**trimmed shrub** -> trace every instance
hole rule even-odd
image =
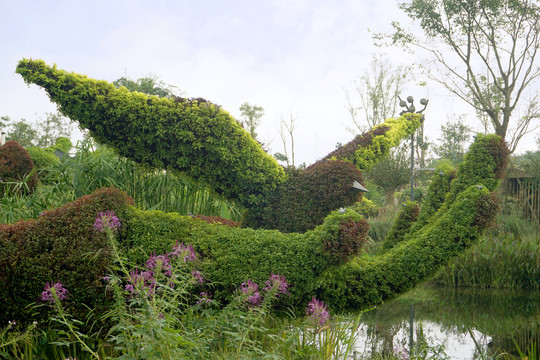
[[[57,103],[60,111],[90,131],[91,136],[99,142],[110,145],[121,155],[140,163],[157,168],[171,168],[184,172],[189,176],[209,185],[217,192],[232,200],[237,199],[244,207],[251,208],[264,205],[265,200],[285,179],[284,171],[274,158],[265,152],[261,147],[237,121],[218,106],[203,99],[180,99],[161,98],[127,90],[125,87],[119,88],[108,82],[95,80],[79,74],[67,72],[47,65],[44,61],[23,59],[19,62],[16,72],[22,76],[26,83],[39,85],[47,91],[51,100]]]
[[[37,169],[40,170],[44,169],[59,162],[59,158],[54,154],[54,150],[50,148],[41,148],[34,146],[30,146],[32,147],[25,148],[31,157]]]
[[[59,150],[63,152],[65,154],[69,152],[69,151],[73,146],[73,145],[70,139],[66,137],[60,137],[56,139],[55,145],[54,145],[50,147],[54,150]]]
[[[360,172],[352,163],[336,160],[319,162],[304,170],[291,168],[286,170],[288,176],[287,181],[281,184],[268,200],[268,204],[262,211],[259,217],[257,212],[251,212],[245,220],[245,225],[254,228],[260,227],[268,229],[275,229],[285,232],[304,232],[312,229],[319,225],[330,212],[339,208],[351,205],[361,200],[362,194],[352,187],[354,181],[364,183]]]
[[[111,252],[105,233],[94,231],[93,227],[97,213],[105,211],[113,211],[124,221],[127,205],[131,201],[124,193],[116,189],[101,189],[91,195],[82,197],[74,202],[53,210],[44,211],[38,218],[9,224],[0,225],[0,315],[1,324],[14,319],[22,322],[45,319],[44,308],[37,317],[32,316],[32,312],[28,305],[35,304],[46,283],[60,281],[67,288],[71,295],[66,303],[70,311],[79,319],[84,319],[88,312],[88,306],[99,314],[111,304],[111,298],[105,292],[105,284],[100,279],[106,274],[111,264]]]
[[[240,283],[250,279],[258,283],[263,283],[271,272],[286,276],[288,282],[292,284],[290,300],[292,304],[303,304],[304,299],[309,297],[317,276],[326,268],[332,264],[338,264],[357,254],[363,241],[362,237],[367,230],[361,216],[349,209],[345,213],[333,212],[326,218],[323,224],[304,234],[293,233],[287,234],[274,230],[258,230],[206,224],[206,222],[174,213],[165,213],[158,211],[143,211],[131,208],[125,232],[118,240],[132,263],[143,263],[154,252],[159,253],[167,251],[176,241],[192,244],[201,258],[201,269],[206,278],[213,283],[212,293],[221,301],[229,301]]]
[[[34,163],[25,149],[14,140],[10,140],[0,147],[0,182],[21,182],[25,181],[26,186],[18,189],[13,185],[1,185],[0,190],[4,191],[5,187],[7,186],[9,191],[15,190],[27,194],[32,193],[38,183],[37,175],[35,171],[32,173],[34,167]]]
[[[483,232],[489,214],[494,214],[497,206],[488,190],[484,187],[479,188],[473,185],[459,195],[448,211],[438,218],[432,225],[417,233],[416,237],[402,242],[382,255],[357,257],[352,261],[339,267],[329,269],[318,279],[317,298],[322,299],[331,307],[337,309],[364,309],[389,300],[409,290],[420,282],[435,274],[438,269],[452,258],[460,254],[478,240]]]
[[[423,227],[442,205],[448,192],[449,194],[451,181],[456,178],[456,172],[455,168],[448,164],[438,166],[432,178],[422,205],[421,210],[416,223],[412,227],[411,231],[413,232]]]
[[[361,135],[356,136],[351,142],[335,150],[320,161],[334,159],[345,160],[353,163],[362,171],[368,171],[375,163],[388,155],[391,148],[398,145],[402,139],[411,134],[418,128],[422,115],[407,113],[396,119],[390,118],[384,122],[376,126],[369,131]]]
[[[392,248],[400,242],[403,241],[404,236],[408,233],[411,227],[417,219],[419,215],[420,209],[417,203],[409,201],[403,205],[403,209],[399,212],[397,217],[382,246],[383,251],[388,250]]]

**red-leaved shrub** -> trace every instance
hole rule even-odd
[[[110,294],[105,294],[105,285],[101,279],[106,275],[111,264],[111,252],[105,233],[94,231],[95,218],[99,212],[112,211],[123,221],[128,204],[133,201],[123,192],[114,188],[104,188],[59,208],[45,211],[36,219],[0,225],[0,292],[0,323],[4,324],[13,319],[22,323],[46,318],[46,307],[41,307],[36,317],[27,305],[35,304],[46,283],[61,282],[70,294],[65,304],[76,318],[83,320],[88,312],[86,305],[100,314],[111,304]]]
[[[34,167],[34,163],[28,153],[20,144],[13,140],[10,140],[0,147],[0,184],[7,182],[22,182],[31,172]],[[22,187],[18,190],[23,193],[32,193],[38,182],[37,174],[34,172],[28,179],[26,182],[26,187]],[[11,185],[8,185],[12,191],[16,187]]]

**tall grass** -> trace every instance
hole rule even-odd
[[[433,283],[439,286],[490,288],[507,289],[540,290],[540,230],[533,224],[516,215],[504,213],[498,216],[496,227],[492,229],[482,238],[480,242],[463,255],[450,263],[433,279]]]
[[[182,174],[145,167],[117,155],[109,148],[96,145],[89,141],[83,141],[77,145],[75,157],[63,157],[60,162],[45,169],[40,173],[41,184],[32,195],[25,196],[18,192],[6,190],[0,200],[0,223],[10,223],[22,219],[36,218],[43,210],[59,206],[103,187],[114,186],[127,192],[134,200],[137,207],[148,210],[159,210],[184,214],[201,214],[209,216],[219,216],[237,221],[241,218],[243,210],[236,204],[222,198],[205,185],[194,181]],[[17,185],[24,186],[24,181]]]

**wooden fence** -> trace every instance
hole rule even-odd
[[[540,182],[534,178],[508,178],[504,179],[501,185],[503,195],[507,197],[512,197],[523,209],[523,216],[527,219],[533,222],[540,227]]]

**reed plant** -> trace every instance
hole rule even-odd
[[[488,234],[473,248],[467,253],[451,262],[431,281],[438,286],[453,287],[467,287],[528,290],[540,291],[540,239],[538,234],[529,233],[518,235],[506,232]]]
[[[146,210],[159,210],[167,212],[177,212],[185,215],[192,214],[197,215],[218,216],[237,221],[241,219],[243,210],[234,203],[226,200],[211,190],[208,186],[194,181],[181,173],[153,169],[145,167],[117,155],[109,148],[97,145],[90,140],[84,140],[77,145],[75,156],[71,157],[65,156],[58,162],[40,171],[42,182],[31,196],[13,189],[24,188],[26,180],[22,180],[13,187],[4,187],[4,192],[0,200],[0,223],[12,223],[18,220],[36,218],[44,210],[57,207],[82,196],[87,195],[100,188],[113,186],[125,191],[132,197],[139,208]]]

